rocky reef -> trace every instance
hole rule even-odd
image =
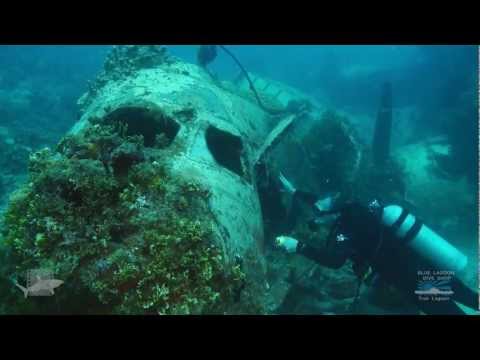
[[[0,151],[1,155],[0,160],[0,214],[2,213],[8,199],[8,195],[25,179],[25,170],[27,165],[29,154],[31,150],[29,147],[17,143],[7,127],[0,127]]]
[[[42,51],[42,47],[10,47],[2,46],[2,66],[0,73],[0,212],[6,204],[10,193],[23,182],[26,177],[28,158],[31,152],[46,146],[51,146],[58,142],[75,121],[77,113],[75,102],[84,84],[82,69],[76,68],[74,72],[68,64],[58,63],[46,61],[44,56],[36,56],[32,54],[38,50]]]

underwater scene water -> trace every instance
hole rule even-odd
[[[126,45],[118,46],[42,45],[22,46],[0,45],[0,314],[118,314],[122,315],[225,314],[292,314],[333,315],[362,314],[477,314],[479,309],[478,170],[478,46],[301,45]]]

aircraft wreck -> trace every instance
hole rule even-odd
[[[5,242],[12,250],[12,258],[18,273],[33,267],[49,267],[66,283],[57,296],[65,312],[178,314],[183,313],[208,313],[265,312],[277,302],[270,297],[264,255],[264,231],[257,187],[256,166],[263,163],[269,152],[303,114],[286,111],[277,116],[267,115],[241,88],[216,82],[203,68],[172,58],[162,46],[119,46],[113,48],[106,60],[104,69],[79,101],[81,118],[54,150],[46,149],[31,155],[29,184],[16,193],[6,214]],[[23,311],[42,311],[44,305],[30,303]],[[288,105],[277,100],[279,107]]]
[[[346,313],[355,295],[356,279],[349,267],[335,271],[321,268],[303,259],[287,259],[286,255],[271,250],[271,239],[276,235],[285,215],[280,209],[284,204],[266,206],[267,189],[280,169],[299,187],[321,194],[339,192],[346,196],[371,197],[374,186],[382,185],[382,195],[393,202],[406,198],[400,166],[391,162],[375,173],[370,148],[362,143],[347,119],[327,110],[315,100],[284,84],[250,74],[263,106],[252,92],[250,83],[242,75],[232,82],[218,80],[202,67],[173,58],[162,46],[117,46],[109,53],[102,71],[79,100],[80,119],[54,149],[45,149],[30,155],[29,180],[12,197],[5,215],[3,238],[8,251],[8,275],[20,278],[28,270],[46,268],[65,283],[55,294],[55,303],[32,297],[23,302],[16,288],[2,295],[9,307],[7,313],[191,314]],[[312,236],[301,223],[295,234],[309,241],[323,241],[325,227]],[[396,295],[386,294],[380,302],[403,303]],[[289,263],[294,261],[299,274],[291,274]]]

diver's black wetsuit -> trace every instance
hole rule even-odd
[[[434,271],[443,269],[436,269],[434,265],[421,258],[395,237],[391,228],[384,226],[381,222],[383,207],[379,206],[374,210],[353,201],[331,212],[338,212],[338,217],[332,229],[326,246],[318,249],[300,242],[297,248],[297,252],[325,266],[332,268],[340,268],[350,257],[355,263],[369,264],[374,272],[380,276],[385,282],[394,286],[412,299],[419,309],[428,314],[465,314],[454,301],[454,300],[474,309],[478,309],[478,295],[454,276],[450,284],[453,294],[450,299],[441,301],[423,300],[415,293],[420,277],[417,272],[429,270]],[[299,197],[313,205],[316,201],[305,193],[300,193]]]

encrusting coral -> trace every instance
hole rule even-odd
[[[28,269],[41,268],[52,269],[55,277],[66,281],[55,294],[55,302],[42,298],[23,299],[18,289],[3,290],[4,306],[0,311],[8,313],[81,313],[156,314],[227,313],[238,299],[238,294],[245,286],[245,276],[239,264],[229,264],[213,240],[213,221],[209,214],[208,202],[209,192],[190,180],[171,176],[164,160],[166,149],[144,147],[142,136],[126,136],[113,126],[96,124],[82,133],[65,137],[54,151],[47,149],[34,153],[30,159],[28,184],[14,195],[6,212],[3,242],[9,250],[8,265],[2,270],[8,278],[16,277],[20,283],[25,280],[21,277]]]
[[[79,99],[78,103],[81,109],[87,106],[104,86],[110,81],[115,81],[126,78],[135,72],[141,69],[155,67],[164,64],[169,65],[175,62],[175,59],[167,53],[166,47],[157,45],[145,45],[141,46],[135,45],[121,45],[117,46],[113,46],[106,59],[103,69],[93,82],[89,82],[88,91]]]

